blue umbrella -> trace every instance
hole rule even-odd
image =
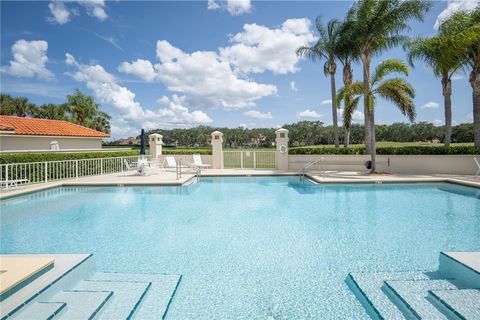
[[[140,148],[140,153],[141,155],[145,155],[145,134],[144,129],[141,129],[140,142],[141,150]]]

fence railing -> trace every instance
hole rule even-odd
[[[276,168],[276,151],[255,151],[244,150],[240,151],[223,151],[224,161],[224,168],[251,168],[255,169],[260,168]]]
[[[12,185],[43,183],[54,181],[114,173],[126,171],[126,163],[132,168],[136,168],[139,156],[128,156],[124,157],[99,158],[72,160],[51,161],[43,162],[0,164],[0,174],[1,182],[0,187],[7,188]],[[151,156],[143,156],[148,158]]]

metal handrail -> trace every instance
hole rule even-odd
[[[307,169],[317,164],[318,163],[320,163],[321,167],[321,173],[322,177],[324,177],[326,172],[326,159],[323,157],[320,158],[309,162],[302,168],[303,169],[299,172],[299,176],[300,180],[303,180],[305,176]]]

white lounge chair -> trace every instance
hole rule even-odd
[[[124,164],[124,165],[126,169],[126,171],[124,171],[124,176],[128,175],[127,174],[127,172],[135,170],[135,168],[132,168],[126,159],[123,160]]]
[[[200,169],[206,169],[211,167],[211,165],[207,164],[203,164],[203,162],[200,154],[193,154],[193,158],[194,166]]]
[[[473,158],[476,164],[477,168],[474,178],[477,179],[480,177],[480,164],[479,160],[475,157]]]
[[[164,170],[168,168],[177,168],[177,162],[173,156],[165,156],[163,163],[161,164],[161,168],[165,169]],[[181,167],[183,168],[187,168],[191,167],[190,163],[187,162],[187,165],[183,164],[186,162],[184,161],[181,162]]]
[[[12,180],[6,180],[0,181],[0,187],[2,188],[17,187],[18,185],[19,184],[25,184],[29,182],[29,180],[27,179],[16,179]]]

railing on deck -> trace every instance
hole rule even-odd
[[[0,187],[7,188],[12,185],[17,185],[41,183],[45,183],[53,181],[69,179],[113,173],[122,172],[126,170],[125,161],[132,168],[136,168],[139,156],[129,156],[125,157],[99,158],[86,159],[53,161],[41,162],[21,163],[0,164],[0,177],[1,183]],[[147,158],[150,156],[143,156]]]
[[[248,168],[257,169],[272,168],[276,168],[276,151],[254,151],[244,150],[240,151],[234,150],[236,151],[223,151],[224,161],[224,168],[239,168],[243,169]]]

